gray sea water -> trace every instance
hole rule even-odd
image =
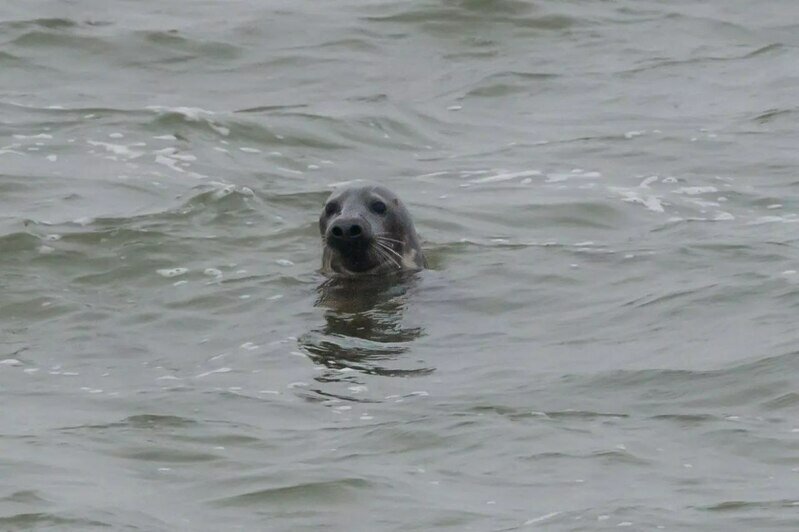
[[[794,0],[542,0],[276,1],[238,0],[3,0],[0,17],[0,530],[279,531],[412,531],[799,530],[799,126],[799,4]],[[382,183],[400,194],[415,217],[432,269],[390,287],[364,286],[331,306],[322,293],[317,215],[333,187],[359,179]]]

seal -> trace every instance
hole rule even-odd
[[[351,277],[421,270],[426,267],[426,261],[410,214],[402,202],[393,192],[382,186],[370,185],[347,188],[333,193],[326,202],[319,220],[319,227],[324,246],[321,269],[323,273]]]

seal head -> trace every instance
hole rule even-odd
[[[320,233],[324,244],[322,272],[350,276],[420,270],[427,266],[411,216],[402,202],[394,193],[382,186],[364,186],[347,188],[333,193],[328,199],[319,220]]]

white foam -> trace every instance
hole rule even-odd
[[[178,161],[169,157],[162,155],[156,155],[155,161],[157,164],[161,164],[170,168],[171,169],[180,173],[185,173],[185,170],[184,170],[178,166]]]
[[[20,145],[16,143],[0,148],[0,156],[7,153],[11,154],[18,155],[25,157],[26,155],[25,153],[12,149],[20,147]]]
[[[641,188],[650,188],[649,185],[653,183],[658,181],[658,176],[651,176],[646,178],[639,184],[640,189]]]
[[[352,180],[344,181],[332,183],[327,186],[330,188],[335,188],[344,186],[348,186],[363,181],[362,179],[356,179]]]
[[[688,201],[692,202],[691,203],[703,208],[712,207],[718,207],[721,205],[717,202],[713,201],[709,201],[698,199],[692,199]],[[701,211],[704,212],[706,211]]]
[[[194,377],[197,378],[201,378],[214,374],[218,374],[230,372],[232,371],[232,368],[228,367],[222,367],[216,369],[199,374]]]
[[[230,129],[226,127],[218,125],[212,121],[209,120],[208,123],[209,127],[210,127],[215,131],[223,136],[228,136],[230,132]]]
[[[493,183],[511,180],[519,178],[524,178],[544,175],[540,170],[525,170],[525,171],[502,173],[470,180],[470,183],[475,184]]]
[[[569,173],[555,173],[547,175],[546,183],[560,183],[575,178],[584,178],[589,179],[600,178],[602,174],[596,171],[585,171],[581,169],[574,169]]]
[[[51,139],[54,137],[53,136],[49,134],[41,133],[42,134],[29,135],[15,134],[14,133],[13,138],[22,140],[23,139]]]
[[[51,162],[56,162],[58,159],[57,155],[53,154],[50,154],[46,156],[46,159]]]
[[[275,261],[278,265],[286,267],[293,266],[295,265],[292,261],[285,259],[279,259]]]
[[[560,514],[562,512],[556,511],[557,512],[552,512],[541,516],[530,519],[524,522],[524,525],[527,526],[545,521],[550,519]]]
[[[279,166],[275,169],[299,175],[303,175],[305,174],[301,171],[292,169],[284,167]]]
[[[157,273],[162,276],[168,278],[175,277],[186,274],[189,271],[188,268],[180,267],[175,268],[163,269],[157,270]]]
[[[175,113],[183,115],[187,120],[194,121],[200,121],[203,117],[203,115],[214,115],[215,113],[211,111],[196,107],[188,107],[180,106],[176,107],[162,106],[147,106],[146,109],[160,113]]]
[[[144,153],[137,151],[131,150],[128,146],[92,140],[88,140],[87,143],[92,146],[100,147],[112,154],[125,157],[129,159],[134,159],[140,157]]]
[[[672,191],[677,194],[696,195],[708,193],[714,193],[718,192],[718,188],[711,186],[695,186],[691,187],[681,187]]]
[[[795,223],[799,222],[795,215],[789,215],[785,216],[763,216],[751,221],[746,224],[748,225],[757,225],[769,223]]]
[[[23,365],[23,363],[16,359],[10,358],[8,359],[0,360],[0,365],[9,366],[19,366]]]
[[[661,201],[657,196],[652,195],[642,194],[634,190],[611,187],[610,190],[614,191],[621,195],[624,202],[637,203],[642,205],[652,212],[663,213],[665,210]]]

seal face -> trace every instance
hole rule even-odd
[[[419,270],[425,267],[426,263],[411,216],[401,201],[394,193],[382,186],[364,186],[348,188],[335,192],[328,198],[319,220],[320,233],[324,244],[322,272],[350,276]]]

